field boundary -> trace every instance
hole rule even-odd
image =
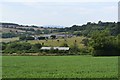
[[[120,80],[117,78],[4,78],[1,80]]]

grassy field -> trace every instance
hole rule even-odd
[[[116,78],[118,73],[118,57],[101,57],[83,56],[3,56],[3,74],[2,73],[3,78]]]
[[[52,47],[56,46],[60,46],[64,43],[66,43],[70,46],[72,46],[74,44],[75,40],[78,42],[76,42],[80,48],[83,48],[84,46],[85,45],[81,44],[82,39],[86,38],[84,37],[80,36],[82,37],[77,37],[67,38],[66,42],[64,39],[59,39],[51,40],[46,40],[48,41],[44,40],[32,40],[27,42],[34,44],[37,43],[44,43],[44,45],[50,46],[54,46]],[[58,40],[60,41],[58,42],[57,40]]]
[[[54,46],[52,47],[60,46],[64,43],[66,43],[70,46],[74,45],[75,39],[77,42],[75,43],[77,43],[79,48],[83,48],[85,46],[81,43],[82,39],[86,38],[84,37],[80,36],[82,37],[77,37],[67,38],[65,42],[65,40],[61,38],[59,39],[53,39],[55,40],[48,39],[47,41],[45,40],[28,40],[28,43],[34,44],[37,43],[44,43],[44,45],[49,46]],[[1,37],[0,42],[10,42],[11,41],[12,42],[20,39],[17,37],[13,37],[15,38],[2,38]],[[58,40],[60,41],[58,42],[57,40]],[[23,42],[22,40],[21,42]]]
[[[12,38],[0,38],[0,42],[10,42],[14,41],[19,40],[19,37],[14,37]]]

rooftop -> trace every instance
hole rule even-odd
[[[41,49],[44,50],[50,50],[52,48],[55,50],[57,49],[60,50],[69,50],[69,47],[42,47]]]

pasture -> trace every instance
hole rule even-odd
[[[45,46],[52,46],[53,47],[60,46],[65,43],[69,44],[67,45],[69,46],[73,46],[76,39],[76,43],[77,43],[79,48],[84,48],[84,44],[80,43],[82,42],[82,39],[86,38],[82,36],[80,37],[75,37],[67,38],[65,42],[65,39],[61,38],[57,39],[52,39],[54,40],[50,39],[46,40],[48,41],[44,40],[28,40],[27,42],[32,44],[39,43],[44,43]],[[19,40],[19,37],[15,37],[13,38],[2,38],[1,37],[0,42],[11,42]],[[25,41],[21,41],[19,42],[23,42]],[[58,39],[59,41],[60,42],[57,41]]]
[[[12,42],[20,39],[18,38],[20,37],[14,37],[12,38],[0,38],[0,42]]]
[[[44,45],[49,46],[54,46],[52,47],[60,46],[64,43],[65,43],[69,44],[67,45],[70,46],[74,45],[75,39],[76,41],[76,42],[80,48],[83,48],[85,46],[81,43],[82,39],[86,38],[84,37],[80,36],[82,37],[75,37],[67,38],[65,42],[65,39],[59,38],[61,39],[53,39],[54,40],[50,39],[46,40],[48,41],[44,40],[29,40],[28,42],[32,44],[39,43],[44,43]],[[58,40],[60,41],[58,42],[57,40]]]
[[[116,78],[118,74],[118,57],[101,57],[83,56],[4,56],[2,57],[3,65],[2,63],[3,70],[2,68],[3,72],[2,77],[5,78]]]

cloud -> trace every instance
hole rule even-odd
[[[74,24],[81,24],[85,23],[89,21],[94,22],[101,20],[106,21],[113,21],[117,20],[117,16],[116,18],[117,12],[117,6],[112,3],[79,3],[60,3],[50,2],[52,3],[46,2],[38,2],[40,3],[34,2],[18,2],[12,3],[12,2],[5,5],[4,6],[4,13],[3,17],[4,21],[19,22],[17,23],[28,24],[46,25],[53,24],[58,24],[68,26]],[[117,4],[116,2],[115,4]]]
[[[114,12],[118,12],[118,6],[116,5],[117,6],[112,6],[104,7],[103,10],[106,11]]]
[[[5,2],[118,2],[120,0],[2,0]]]

